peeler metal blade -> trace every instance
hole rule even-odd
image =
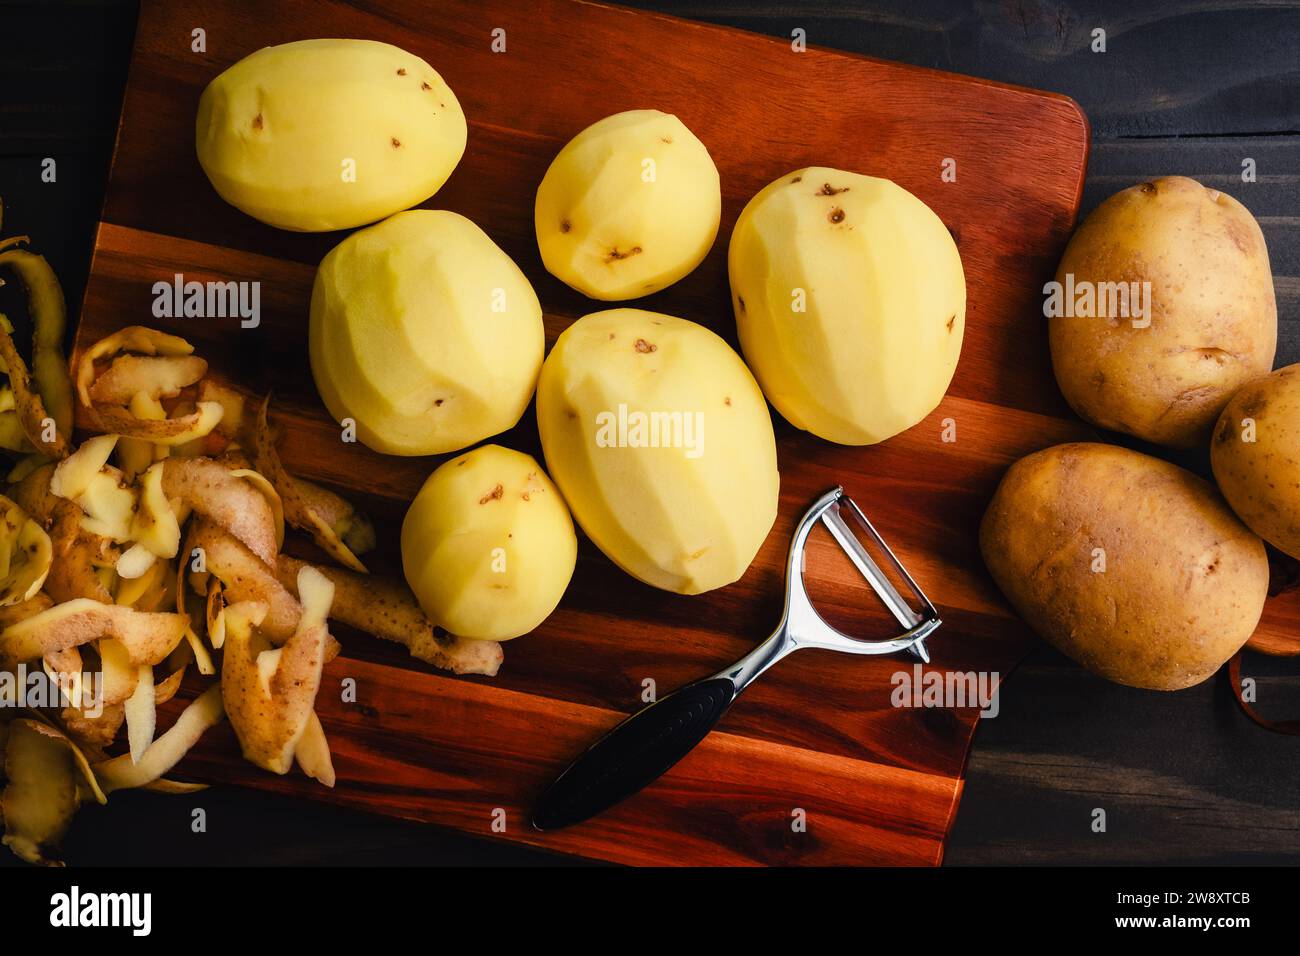
[[[842,493],[838,500],[822,513],[821,521],[898,622],[906,630],[914,629],[925,620],[938,617],[935,608],[855,501]],[[893,583],[872,557],[846,522],[843,515],[844,505],[854,522],[865,532],[887,560],[896,573],[907,585],[922,608],[921,612],[916,611],[899,592]],[[928,664],[930,657],[923,635],[914,642],[908,650]]]

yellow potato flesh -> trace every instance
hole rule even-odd
[[[676,116],[653,110],[639,110],[612,115],[583,130],[560,151],[542,180],[535,201],[535,226],[541,256],[548,271],[567,284],[590,297],[603,300],[624,300],[649,294],[680,280],[700,263],[711,247],[718,231],[721,204],[719,174],[706,148]]]
[[[538,387],[537,420],[547,464],[583,530],[613,562],[645,583],[680,593],[699,593],[733,582],[746,571],[775,520],[779,480],[772,423],[761,392],[739,356],[720,338],[702,326],[671,316],[634,309],[617,309],[584,316],[561,335],[544,366]],[[660,422],[656,443],[653,415]]]
[[[774,407],[795,426],[840,444],[861,445],[880,442],[918,423],[940,403],[954,374],[963,339],[966,296],[964,275],[958,249],[943,222],[922,201],[890,181],[827,168],[806,168],[790,173],[760,191],[744,209],[733,232],[729,250],[729,275],[740,341],[747,362]]]
[[[540,304],[525,275],[473,222],[449,211],[411,210],[349,237],[324,258],[313,289],[308,348],[315,382],[328,411],[339,421],[354,420],[358,439],[377,452],[402,455],[426,455],[457,450],[514,426],[528,405],[542,360],[545,339]]]
[[[430,476],[411,505],[403,523],[401,543],[406,580],[431,621],[457,636],[482,640],[508,640],[533,631],[555,609],[572,576],[576,560],[576,537],[569,511],[559,491],[531,455],[488,444],[444,463]]]
[[[367,40],[315,39],[264,48],[244,58],[214,79],[201,96],[196,125],[196,143],[200,164],[221,197],[244,212],[270,225],[297,231],[327,231],[364,225],[423,202],[441,187],[460,160],[466,144],[466,120],[457,99],[438,73],[422,59],[388,44]]]

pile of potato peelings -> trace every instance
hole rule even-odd
[[[84,350],[72,380],[63,351],[67,308],[51,266],[19,236],[0,242],[0,267],[16,274],[26,291],[34,333],[30,371],[15,345],[12,324],[0,313],[0,369],[9,379],[0,390],[0,448],[16,458],[0,506],[0,677],[0,731],[0,805],[6,846],[29,863],[57,863],[56,850],[79,805],[128,787],[187,794],[202,787],[164,777],[210,728],[227,715],[249,762],[283,775],[295,764],[328,787],[335,781],[329,746],[314,707],[324,665],[340,651],[328,628],[331,619],[403,645],[421,661],[459,673],[495,674],[504,655],[497,642],[458,640],[435,630],[402,581],[368,576],[360,558],[376,541],[369,521],[340,496],[287,473],[277,457],[267,404],[215,379],[186,340],[145,327],[127,327]],[[175,695],[191,669],[209,683],[159,735],[156,709]],[[286,525],[307,533],[338,566],[318,567],[282,553]],[[43,672],[56,706],[26,706],[26,691]],[[75,447],[71,435],[75,400],[96,433]],[[109,756],[125,725],[126,751]]]

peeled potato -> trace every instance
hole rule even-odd
[[[701,262],[713,244],[719,226],[721,198],[718,172],[704,144],[675,116],[654,110],[636,110],[608,116],[579,133],[558,153],[541,182],[535,201],[535,226],[542,261],[549,272],[586,296],[602,300],[624,300],[648,295],[681,279]]]
[[[424,455],[455,451],[514,426],[528,406],[542,361],[544,340],[541,306],[529,282],[512,260],[472,221],[448,211],[411,210],[348,237],[327,255],[318,270],[312,297],[309,336],[310,363],[317,387],[329,412],[339,421],[353,420],[359,440],[378,452],[400,455]]]
[[[569,582],[576,564],[576,537],[567,506],[555,486],[532,456],[495,445],[485,445],[441,465],[427,480],[412,503],[402,524],[401,547],[406,579],[431,621],[459,637],[498,641],[517,637],[535,629],[555,609]]]
[[[643,582],[678,593],[698,593],[732,583],[745,572],[771,528],[776,515],[779,480],[773,431],[766,403],[743,361],[722,339],[704,327],[673,316],[633,309],[614,309],[580,318],[559,337],[543,368],[538,388],[537,413],[540,436],[549,468],[583,530],[610,559]]]
[[[956,245],[941,219],[919,199],[891,181],[828,168],[806,168],[790,173],[761,190],[743,209],[732,235],[729,251],[729,274],[740,342],[746,359],[772,405],[795,426],[836,443],[862,445],[880,442],[918,423],[940,403],[953,376],[962,346],[966,300],[964,273]]]
[[[1287,554],[1300,560],[1300,363],[1274,371],[1243,386],[1233,396],[1220,417],[1210,450],[1214,477],[1232,509],[1255,533]]]
[[[195,126],[199,163],[221,197],[244,212],[272,226],[295,231],[327,231],[364,225],[423,202],[441,187],[460,160],[466,144],[467,124],[457,99],[438,73],[421,58],[388,44],[370,40],[312,39],[264,48],[244,58],[216,77],[202,93]]]

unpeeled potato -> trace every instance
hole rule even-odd
[[[1271,370],[1276,347],[1277,313],[1268,254],[1261,229],[1249,211],[1232,197],[1184,177],[1166,177],[1125,189],[1106,200],[1081,225],[1066,248],[1055,278],[1062,291],[1072,286],[1077,294],[1048,300],[1051,353],[1056,378],[1065,397],[1080,416],[1097,425],[1167,446],[1190,447],[1203,442],[1232,394],[1242,384]]]
[[[991,575],[1023,619],[1048,642],[1090,670],[1118,683],[1159,690],[1177,690],[1206,680],[1248,640],[1260,619],[1270,580],[1264,545],[1231,511],[1209,483],[1171,463],[1116,446],[1074,442],[1049,448],[1021,459],[1008,470],[986,511],[980,530],[980,548]]]
[[[1300,364],[1294,364],[1254,380],[1237,391],[1220,416],[1210,450],[1214,476],[1230,506],[1253,531],[1290,556],[1300,559]]]

